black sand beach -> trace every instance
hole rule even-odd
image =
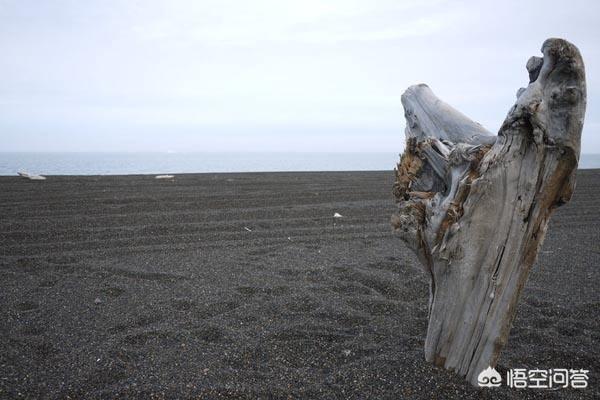
[[[174,180],[155,180],[154,176],[52,177],[45,181],[28,181],[13,177],[0,177],[0,329],[0,398],[350,398],[354,399],[447,398],[598,398],[600,363],[600,170],[580,170],[574,200],[556,212],[521,302],[511,335],[498,368],[570,368],[591,370],[588,390],[474,389],[462,379],[423,361],[428,287],[412,255],[392,234],[388,219],[395,207],[391,193],[393,173],[389,172],[283,173],[177,175]]]

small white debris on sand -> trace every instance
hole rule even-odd
[[[340,214],[336,212],[337,213],[334,213],[333,217],[336,218],[342,218],[344,217]]]
[[[244,227],[245,230],[249,232],[253,232],[252,231],[249,227]]]
[[[155,179],[173,179],[174,177],[174,175],[159,175],[155,176]]]
[[[30,174],[26,172],[21,171],[17,173],[19,174],[18,175],[24,178],[31,180],[46,180],[45,176],[39,175]]]

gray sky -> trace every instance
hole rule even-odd
[[[583,153],[600,153],[600,42],[600,1],[495,1],[303,0],[291,1],[163,0],[123,1],[37,0],[0,0],[0,151],[402,151],[404,119],[399,95],[411,84],[425,82],[440,97],[495,133],[513,102],[518,88],[527,84],[526,60],[536,54],[547,37],[564,37],[580,47],[587,68],[588,104],[582,147]]]

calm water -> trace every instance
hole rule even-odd
[[[397,153],[388,153],[172,153],[4,153],[0,153],[0,175],[14,175],[19,171],[45,175],[99,175],[122,174],[196,173],[207,172],[293,171],[345,171],[368,170],[392,170],[399,157]],[[580,168],[600,168],[600,154],[583,154],[580,161]]]
[[[209,172],[308,171],[381,170],[392,170],[399,157],[397,153],[171,153],[0,153],[0,175],[13,175],[22,170],[27,172],[45,175],[99,175],[124,174],[194,173]]]

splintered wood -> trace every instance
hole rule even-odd
[[[396,180],[393,190],[399,208],[390,220],[395,232],[418,256],[430,280],[429,322],[425,346],[425,356],[428,361],[457,373],[476,385],[478,374],[490,366],[495,366],[501,350],[506,343],[520,295],[541,245],[552,211],[569,200],[573,191],[586,104],[586,91],[584,65],[578,49],[563,39],[547,39],[542,46],[543,57],[533,57],[527,62],[530,84],[517,92],[517,99],[496,136],[437,98],[427,85],[411,86],[402,96],[406,120],[406,147],[396,170]]]

